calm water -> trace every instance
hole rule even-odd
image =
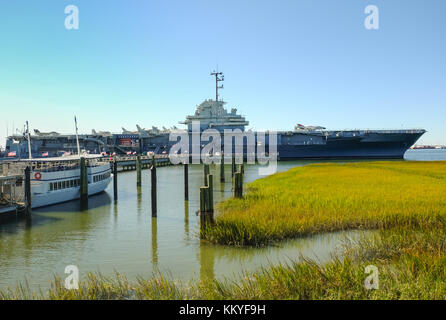
[[[116,205],[112,198],[112,185],[102,194],[90,198],[88,211],[79,212],[78,200],[71,202],[34,210],[32,220],[0,225],[0,290],[27,278],[31,286],[46,288],[54,274],[64,275],[66,265],[78,265],[82,279],[87,272],[99,271],[107,275],[118,271],[131,279],[141,276],[147,277],[158,271],[168,274],[171,278],[185,280],[212,277],[218,278],[239,276],[243,270],[252,271],[266,265],[298,260],[302,256],[325,262],[346,237],[355,238],[361,234],[356,231],[315,236],[285,242],[279,245],[265,248],[235,248],[211,245],[199,240],[199,218],[196,214],[198,207],[198,189],[202,182],[202,165],[189,167],[189,202],[183,202],[183,167],[166,167],[158,169],[158,218],[152,219],[150,209],[150,171],[143,170],[143,186],[139,191],[136,186],[136,172],[119,173],[119,200]],[[406,153],[407,160],[446,160],[446,150],[419,150]],[[214,198],[216,202],[231,196],[230,166],[226,166],[226,184],[214,183]],[[258,166],[246,166],[245,181],[249,182],[258,178]],[[279,162],[279,171],[311,163],[307,161]],[[211,166],[211,173],[218,177],[220,168]]]

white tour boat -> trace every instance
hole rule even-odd
[[[80,158],[84,157],[86,161],[88,180],[88,196],[103,192],[107,187],[111,180],[111,168],[109,163],[101,160],[103,156],[97,155],[81,154],[79,143],[77,121],[75,116],[76,141],[77,145],[77,155],[52,158],[33,159],[32,156],[30,130],[29,132],[28,121],[26,123],[26,132],[28,143],[29,160],[19,160],[19,162],[25,162],[27,166],[31,166],[31,198],[32,208],[36,208],[50,205],[73,200],[80,198]]]
[[[77,199],[80,199],[80,156],[75,156],[41,159],[21,160],[24,162],[29,162],[32,168],[31,177],[31,196],[32,208],[36,208]],[[88,183],[88,194],[89,196],[103,192],[109,184],[112,177],[110,164],[106,162],[101,162],[101,155],[84,155],[87,163]]]

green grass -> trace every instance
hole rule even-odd
[[[201,237],[217,244],[261,246],[276,241],[317,233],[351,229],[384,229],[400,226],[405,226],[429,228],[429,226],[445,219],[446,215],[446,162],[396,162],[370,162],[339,164],[316,164],[303,167],[299,167],[258,180],[248,185],[247,193],[243,199],[229,199],[219,204],[215,224],[201,231]]]

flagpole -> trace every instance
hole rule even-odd
[[[80,158],[80,150],[79,141],[78,134],[77,119],[75,115],[74,119],[75,117],[75,122],[76,136],[76,140],[78,155]]]
[[[29,156],[29,160],[33,159],[32,158],[31,145],[31,139],[29,129],[28,121],[26,121],[27,131],[28,148]]]

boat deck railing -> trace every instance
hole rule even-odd
[[[49,172],[65,171],[74,170],[80,170],[80,165],[79,160],[73,160],[67,161],[63,160],[59,161],[42,162],[37,160],[35,161],[29,161],[23,162],[19,161],[5,162],[0,165],[0,175],[19,175],[23,176],[25,169],[29,166],[31,166],[32,171]],[[101,158],[96,159],[87,159],[86,162],[87,167],[93,167],[101,165],[107,165],[110,163],[108,161]]]

